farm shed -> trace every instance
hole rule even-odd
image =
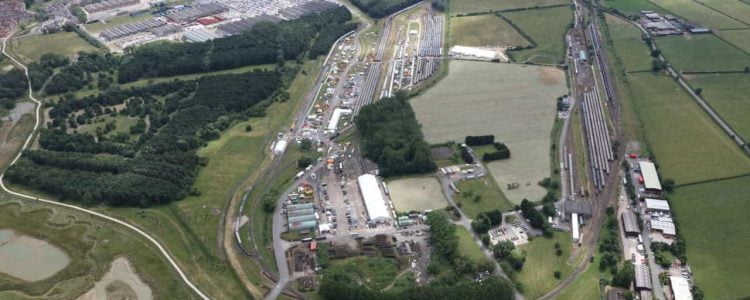
[[[621,215],[623,226],[624,231],[627,236],[636,237],[640,232],[639,228],[637,224],[637,220],[635,215],[632,211],[628,211],[626,212],[625,212]]]
[[[641,264],[635,264],[634,267],[635,290],[651,290],[652,288],[650,277],[650,273],[647,265]]]
[[[289,223],[301,222],[310,221],[315,221],[316,219],[315,215],[313,214],[309,215],[305,215],[293,217],[289,217],[288,220]]]
[[[683,277],[677,276],[669,276],[670,283],[670,287],[675,300],[693,300],[692,294],[690,290],[690,285],[687,280]]]
[[[643,176],[645,189],[649,191],[656,191],[660,192],[662,189],[658,175],[655,165],[651,162],[645,161],[640,161],[639,164],[642,176]]]
[[[294,231],[300,231],[314,229],[318,226],[316,221],[306,221],[304,222],[298,222],[290,223],[289,226],[289,230]]]
[[[292,204],[287,206],[287,211],[292,211],[304,209],[313,209],[313,203],[303,203],[299,204]]]
[[[390,213],[388,211],[380,186],[376,177],[370,174],[366,174],[358,177],[357,179],[362,196],[370,221],[375,222],[383,222],[391,219]]]
[[[670,211],[669,203],[665,200],[646,198],[648,199],[645,199],[647,211],[653,213],[669,213]]]
[[[303,209],[291,211],[288,211],[288,216],[290,217],[294,217],[308,215],[314,215],[314,209],[310,208],[311,209]]]

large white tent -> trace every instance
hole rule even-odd
[[[357,179],[364,203],[369,217],[372,222],[383,222],[391,219],[391,216],[389,212],[382,192],[376,176],[370,174],[366,174],[358,177]]]

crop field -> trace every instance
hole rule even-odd
[[[498,186],[496,181],[492,177],[490,173],[485,176],[475,179],[459,181],[456,185],[461,194],[453,197],[457,205],[460,205],[462,211],[466,214],[468,218],[476,218],[479,213],[490,211],[496,209],[503,211],[508,211],[514,208]],[[479,200],[477,201],[477,195]]]
[[[54,53],[62,55],[70,55],[75,54],[81,51],[97,51],[99,50],[90,44],[73,32],[61,32],[52,34],[27,36],[16,38],[12,40],[13,51],[20,56],[24,61],[29,62],[38,60],[43,54],[50,53]]]
[[[458,250],[459,253],[476,262],[480,262],[488,258],[483,254],[481,248],[477,244],[474,239],[472,234],[468,230],[461,226],[456,226],[456,234],[459,237],[458,242],[459,243]]]
[[[0,194],[0,228],[9,229],[21,234],[45,241],[63,250],[70,258],[70,264],[49,278],[29,283],[0,274],[0,299],[17,299],[22,293],[34,297],[40,297],[49,292],[53,292],[57,298],[72,299],[85,292],[92,284],[106,273],[111,262],[117,257],[126,255],[141,278],[145,280],[151,288],[155,297],[189,299],[194,297],[173,270],[151,245],[130,231],[84,214],[61,208],[51,208],[47,205],[26,201],[19,201],[6,194]]]
[[[522,8],[528,8],[538,6],[542,7],[547,6],[570,4],[570,1],[564,0],[462,0],[458,1],[452,1],[450,5],[452,14],[463,14],[483,12],[490,12]]]
[[[690,21],[696,22],[703,26],[714,29],[743,28],[747,28],[748,26],[721,13],[713,10],[693,0],[649,0],[654,4],[663,8],[675,15]],[[741,5],[739,2],[737,5]]]
[[[661,178],[673,178],[679,185],[713,179],[735,176],[750,173],[750,160],[741,151],[695,102],[668,76],[655,76],[649,73],[630,74],[628,78],[635,107],[645,131],[645,137],[660,166]]]
[[[410,101],[411,102],[428,143],[434,144],[449,141],[462,142],[467,135],[477,135],[494,134],[497,141],[505,143],[509,147],[512,154],[510,159],[489,163],[488,167],[505,196],[513,203],[518,204],[524,198],[536,201],[542,198],[546,191],[536,183],[550,174],[550,135],[555,115],[555,98],[568,93],[566,85],[564,72],[555,68],[524,65],[465,61],[451,61],[449,74],[435,86]],[[508,184],[519,182],[519,187],[508,191]]]
[[[702,35],[692,35],[688,37],[680,36],[674,36],[659,38],[657,40],[657,45],[664,55],[675,67],[683,72],[703,72],[726,71],[743,71],[745,67],[750,66],[750,55],[725,42],[713,35],[707,34]]]
[[[604,6],[610,8],[615,9],[623,14],[630,16],[639,14],[641,10],[649,10],[660,13],[670,13],[655,5],[647,0],[606,0],[602,2]]]
[[[411,178],[397,179],[386,184],[395,207],[399,212],[420,211],[432,209],[441,209],[447,206],[447,202],[444,197],[440,184],[436,178],[432,177],[415,177]]]
[[[538,9],[504,13],[501,14],[508,19],[536,43],[536,48],[508,52],[514,62],[528,62],[540,64],[558,64],[564,62],[565,48],[564,36],[572,20],[572,8],[567,7],[561,7]]]
[[[717,35],[729,43],[747,52],[750,52],[750,29],[746,29],[742,30],[728,30],[718,31],[714,33]]]
[[[745,23],[750,23],[750,6],[747,2],[737,1],[715,0],[696,0],[696,1],[721,12],[722,13],[731,17],[739,20]]]
[[[652,65],[651,62],[650,52],[647,46],[641,39],[641,32],[636,27],[625,21],[608,14],[606,16],[607,27],[614,42],[614,46],[627,72],[628,71],[635,71],[650,70]]]
[[[517,275],[518,280],[523,284],[524,290],[524,296],[529,299],[537,299],[556,286],[573,271],[573,264],[569,264],[568,262],[572,247],[570,235],[566,233],[559,232],[555,232],[553,238],[547,238],[539,237],[526,244],[518,246],[526,253],[526,259],[523,268]],[[555,252],[555,244],[559,242],[562,253],[559,257]],[[561,271],[561,279],[557,279],[553,276],[555,271]]]
[[[750,136],[750,102],[747,97],[750,95],[750,77],[746,74],[701,74],[699,75],[692,75],[688,81],[693,88],[699,88],[703,89],[702,96],[716,112],[734,128],[736,132],[747,140]]]
[[[739,299],[750,294],[750,273],[750,260],[744,259],[750,246],[750,228],[746,221],[750,211],[747,201],[747,192],[750,185],[750,175],[739,178],[723,180],[677,188],[671,198],[671,202],[687,245],[687,254],[696,282],[704,292],[707,299]]]
[[[450,35],[449,42],[450,46],[456,45],[482,47],[513,46],[525,47],[530,45],[529,41],[519,33],[509,24],[504,20],[494,14],[485,14],[485,15],[458,17],[452,17],[450,21]]]

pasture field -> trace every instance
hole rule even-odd
[[[459,243],[458,248],[459,253],[476,262],[480,262],[488,259],[484,254],[479,246],[475,241],[472,234],[465,228],[461,226],[456,226],[456,235],[459,237],[458,242]]]
[[[522,63],[527,62],[539,64],[560,64],[564,63],[565,47],[564,35],[572,21],[572,8],[566,6],[560,7],[539,9],[502,13],[503,16],[519,27],[521,31],[533,40],[537,47],[529,49],[508,52],[514,62]]]
[[[135,233],[99,219],[71,210],[41,204],[26,200],[18,200],[3,192],[0,196],[0,228],[9,229],[47,242],[62,249],[71,259],[70,264],[50,278],[30,283],[11,278],[0,274],[0,299],[21,299],[39,297],[49,292],[55,293],[55,297],[70,299],[81,295],[106,273],[111,262],[118,256],[126,256],[145,283],[150,286],[156,298],[167,298],[194,299],[195,295],[185,286],[171,267],[158,253],[152,245],[139,237]]]
[[[519,33],[509,24],[506,21],[494,14],[485,14],[485,15],[458,17],[452,17],[450,23],[450,29],[449,46],[458,45],[480,47],[493,47],[502,46],[506,47],[513,46],[525,47],[530,45],[529,41]]]
[[[50,53],[54,53],[62,55],[71,55],[83,51],[90,52],[99,50],[73,32],[60,32],[51,34],[24,36],[12,39],[11,45],[14,53],[18,54],[23,61],[27,63],[38,60],[43,54]]]
[[[498,186],[491,174],[485,176],[480,178],[459,181],[456,185],[461,194],[454,197],[457,205],[460,205],[461,209],[469,218],[473,219],[477,217],[480,213],[498,209],[504,212],[514,208]],[[479,201],[474,200],[477,196],[481,197]]]
[[[555,98],[568,93],[566,85],[564,72],[556,68],[524,65],[466,61],[450,61],[450,73],[435,86],[410,101],[428,143],[435,144],[450,141],[462,142],[467,135],[479,135],[494,134],[497,141],[505,143],[509,147],[512,154],[510,159],[488,163],[488,167],[505,196],[513,203],[517,204],[525,198],[536,201],[542,198],[546,191],[536,183],[550,174],[550,135],[555,116]],[[520,188],[507,190],[508,184],[519,182]]]
[[[401,212],[420,211],[445,208],[448,204],[443,195],[441,186],[437,179],[433,177],[413,177],[394,180],[386,183],[392,200],[397,211]]]
[[[657,46],[672,65],[682,72],[707,72],[730,71],[743,71],[745,67],[750,66],[750,55],[747,54],[711,34],[704,34],[702,35],[678,36],[663,37],[656,40]]]
[[[588,267],[580,275],[576,280],[558,295],[557,299],[560,300],[601,299],[601,292],[599,284],[602,275],[598,268],[601,259],[598,250],[594,256],[594,261],[590,263]]]
[[[746,29],[742,30],[729,30],[717,31],[713,33],[715,34],[723,39],[729,43],[739,48],[744,50],[746,52],[750,52],[750,29]],[[750,7],[750,4],[747,6]]]
[[[740,1],[712,0],[693,0],[695,1],[716,10],[721,12],[723,14],[742,22],[746,23],[750,23],[750,4]]]
[[[639,15],[641,10],[650,10],[659,13],[665,14],[669,12],[655,5],[647,0],[606,0],[601,2],[605,7],[614,9],[625,15],[630,16],[635,15]]]
[[[698,2],[693,0],[648,0],[652,3],[669,11],[674,15],[699,24],[702,26],[714,29],[747,28],[747,25],[719,12],[715,11],[708,7],[702,5]]]
[[[750,108],[750,101],[748,101],[748,95],[750,95],[750,77],[746,74],[702,74],[698,75],[691,75],[688,82],[693,88],[703,88],[702,96],[716,112],[734,128],[736,132],[747,140],[750,136]]]
[[[554,278],[554,271],[561,271],[561,279],[565,278],[573,271],[574,265],[567,263],[571,254],[572,244],[569,233],[555,232],[552,238],[537,237],[528,243],[517,247],[526,253],[526,260],[522,270],[517,273],[517,279],[523,284],[524,290],[524,296],[529,299],[536,299],[545,294],[559,284],[562,280]],[[562,254],[558,257],[555,252],[555,244],[559,242]]]
[[[645,129],[645,138],[653,154],[659,163],[662,178],[673,178],[678,185],[746,174],[750,172],[750,160],[726,135],[694,101],[669,77],[652,75],[651,73],[636,73],[628,76],[632,98],[636,110]]]
[[[558,5],[570,4],[570,1],[564,0],[462,0],[458,1],[452,1],[450,4],[451,11],[454,15],[461,14],[491,12],[507,10],[511,9],[528,8],[539,6],[540,7]]]
[[[648,47],[641,38],[641,32],[633,25],[623,20],[608,14],[606,16],[607,27],[611,37],[614,42],[614,46],[626,71],[636,71],[651,70],[652,63]]]
[[[378,256],[374,257],[359,256],[344,259],[330,260],[331,268],[338,268],[343,270],[357,278],[362,284],[376,291],[382,290],[395,280],[398,274],[398,265],[395,259]]]
[[[704,292],[707,299],[739,299],[750,294],[750,286],[746,284],[750,279],[750,260],[744,259],[750,246],[750,228],[746,221],[750,211],[747,201],[747,192],[750,185],[750,175],[741,178],[729,179],[681,187],[678,187],[670,197],[672,206],[679,224],[679,229],[687,244],[687,255],[696,282]]]

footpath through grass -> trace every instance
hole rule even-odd
[[[747,224],[747,218],[750,214],[747,198],[750,185],[750,175],[739,178],[705,183],[677,188],[674,194],[670,197],[672,206],[682,234],[686,240],[688,261],[694,274],[696,282],[704,292],[707,299],[739,299],[750,294],[750,260],[746,259],[750,243],[750,228]]]
[[[539,64],[561,64],[564,62],[565,46],[564,36],[573,20],[571,7],[563,7],[545,8],[503,13],[501,15],[508,19],[514,24],[519,27],[522,32],[536,44],[534,48],[516,51],[508,51],[513,61],[521,63],[528,62]]]

